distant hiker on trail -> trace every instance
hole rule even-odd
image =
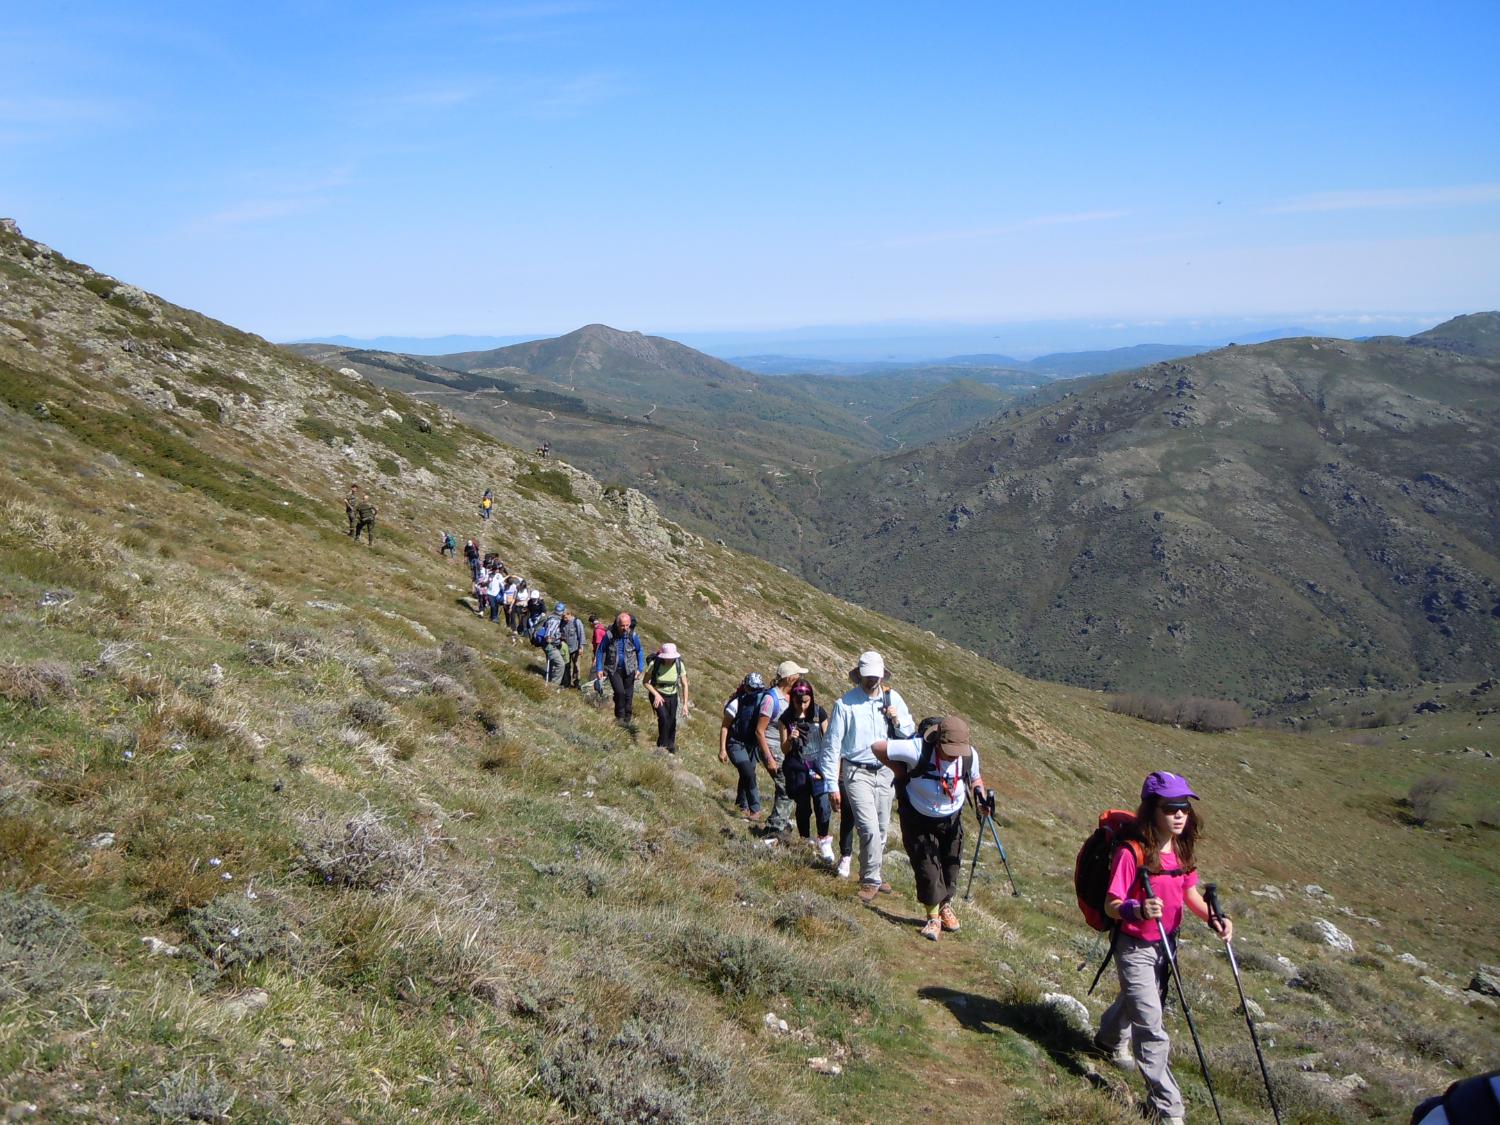
[[[648,692],[657,721],[656,747],[676,754],[676,737],[679,715],[685,717],[689,709],[688,677],[676,644],[668,642],[645,661],[642,679]]]
[[[810,837],[810,823],[815,817],[819,857],[830,864],[835,862],[830,832],[831,810],[830,795],[837,791],[837,771],[827,737],[828,713],[817,704],[813,687],[806,679],[800,679],[790,688],[790,704],[780,719],[782,745],[784,752],[782,767],[787,793],[794,802],[798,832],[805,839]]]
[[[456,550],[456,539],[450,532],[444,532],[442,542],[440,549],[440,554],[449,557],[454,557]]]
[[[552,613],[544,616],[533,635],[533,642],[543,649],[545,660],[544,680],[550,685],[562,686],[565,674],[567,649],[563,637],[563,616],[567,611],[566,604],[557,602]]]
[[[345,498],[345,506],[348,525],[348,533],[351,538],[355,537],[357,516],[358,496],[356,487],[351,485],[348,493]]]
[[[594,669],[596,681],[608,678],[613,693],[614,715],[617,722],[629,725],[633,718],[633,696],[636,678],[644,669],[643,649],[635,631],[633,617],[627,612],[621,612],[607,631],[596,652]]]
[[[477,582],[480,563],[480,549],[475,539],[471,538],[466,541],[464,549],[465,558],[470,568],[473,579]]]
[[[835,809],[847,804],[860,847],[860,898],[867,903],[878,893],[891,893],[891,887],[882,877],[883,856],[888,834],[894,782],[893,772],[876,758],[871,748],[875,740],[910,738],[916,730],[902,695],[885,686],[886,669],[881,653],[866,650],[848,676],[855,686],[835,703],[827,735],[839,766],[840,792],[832,796]],[[842,854],[837,871],[841,877],[849,877],[849,852]]]
[[[1198,798],[1183,777],[1159,770],[1145,778],[1135,824],[1114,858],[1104,913],[1120,922],[1112,946],[1121,992],[1103,1016],[1094,1045],[1124,1070],[1138,1067],[1147,1085],[1150,1106],[1161,1122],[1181,1125],[1186,1110],[1169,1065],[1170,1042],[1163,1024],[1164,981],[1171,967],[1162,937],[1175,946],[1184,906],[1204,921],[1210,921],[1207,904],[1199,891],[1195,849],[1203,829],[1202,817],[1190,803]],[[1208,924],[1223,941],[1232,940],[1232,921],[1218,917]],[[1143,875],[1150,879],[1148,896]]]
[[[742,815],[753,822],[759,819],[761,807],[758,789],[758,751],[756,745],[755,729],[761,705],[769,690],[759,673],[748,673],[722,710],[719,761],[734,766],[738,774],[736,804]]]
[[[516,634],[521,634],[525,630],[526,619],[529,609],[529,600],[530,594],[525,577],[519,578],[513,592],[513,612],[510,624]]]
[[[588,620],[591,642],[591,663],[597,658],[597,652],[607,633],[607,626],[595,615],[591,614]]]
[[[542,622],[545,615],[545,603],[538,597],[533,597],[526,603],[522,618],[522,626],[519,632],[525,638],[534,639],[537,628]]]
[[[488,521],[491,517],[494,505],[493,491],[487,488],[480,502],[480,515],[482,520]]]
[[[565,609],[562,618],[562,638],[566,651],[566,662],[562,683],[563,688],[576,688],[580,687],[579,672],[579,661],[585,638],[583,623],[577,617],[571,609]]]
[[[537,448],[536,452],[539,457],[546,460],[550,455],[550,441],[543,441],[541,445]]]
[[[369,545],[373,546],[373,530],[378,513],[378,509],[366,493],[361,495],[360,501],[356,508],[357,523],[355,528],[354,537],[357,542],[360,532],[366,532]]]
[[[927,915],[920,935],[936,943],[944,931],[957,932],[961,926],[951,903],[958,886],[962,865],[963,835],[962,813],[968,791],[972,791],[977,805],[986,804],[985,789],[967,721],[951,714],[932,724],[920,737],[902,740],[876,740],[871,750],[881,762],[903,776],[896,783],[898,811],[904,846],[913,870],[919,900]]]
[[[808,670],[792,660],[784,660],[777,667],[773,687],[762,702],[756,724],[755,732],[759,753],[772,779],[774,793],[771,814],[766,823],[766,831],[773,833],[782,833],[791,830],[794,805],[788,790],[783,765],[784,754],[779,719],[789,704],[791,689]]]

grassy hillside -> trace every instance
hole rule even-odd
[[[1494,1007],[1460,993],[1478,962],[1495,962],[1499,796],[1490,759],[1256,731],[1211,738],[1111,715],[1096,694],[1033,683],[911,627],[852,606],[664,520],[640,493],[612,491],[565,464],[538,464],[435,407],[326,370],[102,276],[0,228],[0,614],[0,1109],[45,1120],[760,1122],[799,1119],[1131,1122],[1140,1086],[1101,1072],[1045,992],[1083,995],[1082,938],[1069,880],[1072,853],[1098,809],[1125,801],[1150,767],[1185,771],[1204,795],[1212,827],[1204,858],[1240,921],[1247,988],[1266,1012],[1268,1050],[1293,1121],[1403,1120],[1411,1102],[1495,1057]],[[867,911],[799,845],[766,847],[744,832],[711,749],[713,705],[744,671],[796,654],[826,698],[858,650],[882,648],[916,712],[963,711],[1006,808],[1001,828],[1024,898],[1013,899],[987,856],[961,934],[935,947],[917,941],[909,872],[892,863],[897,896]],[[507,562],[583,612],[635,609],[649,639],[683,646],[699,703],[676,761],[665,760],[578,698],[544,689],[531,655],[466,610],[461,566],[435,554],[439,532],[477,533],[471,499],[490,484],[525,497],[524,517],[490,527]],[[1194,932],[1182,957],[1229,1121],[1265,1118],[1225,962]],[[1462,786],[1463,800],[1427,828],[1413,828],[1399,799],[1435,770]],[[339,499],[351,480],[370,487],[382,510],[373,549],[343,536]],[[1313,916],[1334,920],[1358,947],[1345,955],[1301,937]],[[1201,1117],[1204,1095],[1176,1017],[1176,1070]]]

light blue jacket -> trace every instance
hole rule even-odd
[[[856,685],[835,703],[829,726],[827,740],[831,753],[831,775],[837,778],[842,761],[866,765],[879,764],[871,749],[873,742],[890,737],[882,710],[884,706],[883,692],[872,697],[865,692],[862,686]],[[890,690],[890,705],[895,714],[897,729],[902,737],[909,737],[915,734],[915,724],[904,700],[898,692]]]

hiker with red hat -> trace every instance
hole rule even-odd
[[[1120,923],[1113,953],[1121,994],[1104,1014],[1094,1044],[1122,1069],[1139,1069],[1147,1085],[1150,1107],[1160,1122],[1179,1125],[1186,1114],[1181,1092],[1169,1068],[1170,1041],[1163,1025],[1163,996],[1184,908],[1203,919],[1224,942],[1232,940],[1233,924],[1225,917],[1212,917],[1198,886],[1195,849],[1203,833],[1203,816],[1192,803],[1199,798],[1182,776],[1159,770],[1145,778],[1135,821],[1115,856],[1104,912]]]
[[[920,935],[936,943],[943,932],[957,932],[961,926],[952,905],[962,866],[963,832],[962,813],[968,792],[972,790],[976,804],[986,805],[988,798],[966,720],[953,714],[933,722],[926,720],[917,738],[875,741],[871,748],[876,758],[894,771],[900,828],[917,886],[918,897],[927,915]]]

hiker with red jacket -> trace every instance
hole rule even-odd
[[[1225,943],[1232,939],[1233,928],[1229,918],[1212,918],[1198,886],[1195,849],[1203,831],[1203,818],[1191,802],[1198,798],[1182,776],[1159,770],[1145,778],[1135,822],[1115,855],[1104,908],[1107,916],[1120,922],[1114,945],[1114,958],[1121,994],[1104,1014],[1094,1044],[1122,1069],[1138,1067],[1147,1085],[1150,1105],[1158,1120],[1169,1125],[1182,1125],[1186,1108],[1169,1066],[1170,1042],[1163,1025],[1162,999],[1170,966],[1162,935],[1174,946],[1185,908],[1204,920]],[[1146,896],[1142,873],[1149,874],[1152,896]]]
[[[988,798],[966,720],[951,714],[920,730],[917,738],[874,741],[871,749],[877,759],[897,773],[896,791],[903,842],[913,870],[919,899],[927,916],[920,935],[936,943],[943,932],[957,932],[961,926],[951,903],[958,886],[962,864],[963,835],[962,813],[968,792],[972,790],[977,805],[988,805]]]

